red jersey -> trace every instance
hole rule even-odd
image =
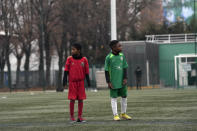
[[[71,56],[70,55],[67,59],[65,67],[65,71],[68,71],[69,73],[69,81],[72,82],[85,80],[86,73],[87,74],[89,74],[89,66],[88,61],[86,57],[82,57],[81,59],[75,59]]]

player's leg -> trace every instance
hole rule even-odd
[[[140,77],[139,83],[140,91],[141,89],[141,79]]]
[[[138,78],[137,77],[136,83],[136,85],[137,91],[139,86]]]
[[[76,92],[76,83],[74,82],[69,82],[69,89],[68,94],[68,98],[70,101],[70,119],[71,121],[75,121],[74,113],[74,109],[75,101],[77,97]]]
[[[122,97],[120,101],[121,105],[121,114],[122,114],[126,113],[127,107],[127,97]]]
[[[83,100],[78,100],[78,117],[77,122],[85,122],[85,120],[82,116],[83,110]]]
[[[127,87],[126,86],[119,89],[119,94],[122,98],[121,99],[121,115],[120,115],[123,119],[130,120],[131,120],[131,117],[126,114],[127,108]]]
[[[75,100],[70,100],[70,119],[71,121],[75,121],[74,114],[74,108]]]
[[[78,102],[78,120],[76,121],[81,122],[85,122],[85,120],[82,116],[83,112],[83,100],[86,99],[85,87],[84,86],[84,81],[80,81],[79,83],[78,81],[78,88],[77,92],[78,96],[77,94]]]
[[[116,89],[110,89],[111,103],[112,110],[114,117],[113,119],[117,121],[118,120],[120,120],[117,110],[117,104],[118,90]]]

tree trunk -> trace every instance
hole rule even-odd
[[[62,39],[62,41],[60,49],[58,51],[59,59],[58,66],[59,64],[58,78],[58,82],[56,91],[59,92],[64,90],[63,86],[62,85],[62,72],[63,70],[62,69],[64,65],[64,51],[66,55],[65,48],[66,48],[66,44],[67,40],[64,38],[66,38],[66,34],[67,33],[63,32]]]
[[[59,64],[58,78],[57,88],[56,91],[59,92],[60,92],[64,90],[62,86],[62,74],[63,60],[63,53],[60,53],[59,55],[59,59],[58,66]]]
[[[3,57],[5,56],[2,56],[1,60],[0,63],[1,61],[0,66],[0,87],[3,88],[4,86],[4,71],[5,63],[5,59]],[[2,55],[3,55],[3,54],[2,53]]]
[[[44,51],[43,47],[42,38],[39,42],[39,49],[40,53],[39,64],[39,84],[43,89],[44,92],[45,90],[45,84],[44,69],[44,53],[43,49]]]
[[[6,59],[7,63],[8,71],[8,86],[10,90],[11,93],[12,89],[12,81],[11,70],[11,66],[10,62],[9,55],[5,57],[7,57],[7,61]]]
[[[5,55],[6,59],[6,62],[8,70],[8,86],[10,90],[11,93],[12,87],[12,82],[11,69],[10,58],[9,60],[10,50],[9,46],[10,44],[10,37],[6,35],[6,42],[7,40],[6,47],[6,54],[5,52],[6,56]]]
[[[17,57],[17,66],[16,79],[16,88],[20,87],[19,86],[19,85],[20,81],[19,83],[20,74],[21,70],[20,72],[21,61],[22,57]]]
[[[25,56],[26,56],[24,68],[25,70],[25,86],[28,90],[29,86],[29,66],[30,60],[30,56],[31,52],[30,54],[31,48],[30,46],[29,48],[26,52],[25,50]]]
[[[2,69],[0,72],[0,87],[3,88],[4,86],[4,71]]]
[[[45,44],[46,58],[46,85],[47,87],[50,86],[51,80],[50,82],[51,69],[50,71],[51,65],[51,61],[50,46],[49,39],[49,35],[50,34],[46,33],[45,38]]]

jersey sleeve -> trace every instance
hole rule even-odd
[[[69,71],[70,67],[70,58],[72,57],[68,57],[66,61],[65,67],[64,71]]]
[[[89,74],[89,66],[88,61],[86,57],[84,57],[85,63],[85,74]]]
[[[105,67],[105,71],[109,71],[110,65],[110,60],[108,55],[105,60],[105,64],[104,69]]]
[[[123,68],[128,68],[128,66],[125,56],[123,54]]]

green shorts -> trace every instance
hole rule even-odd
[[[110,97],[112,98],[123,97],[127,97],[127,86],[124,86],[124,87],[117,89],[110,89]]]

